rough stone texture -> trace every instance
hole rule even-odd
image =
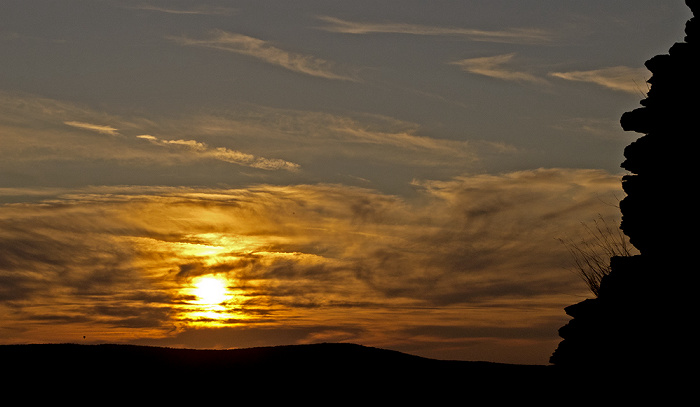
[[[695,362],[695,344],[690,329],[697,316],[695,298],[697,294],[698,267],[695,262],[694,248],[698,229],[698,204],[694,195],[700,136],[700,0],[685,0],[694,15],[687,23],[685,41],[674,44],[667,54],[655,56],[644,64],[653,75],[648,81],[651,87],[640,107],[622,115],[620,122],[623,130],[643,133],[641,137],[625,148],[622,167],[631,173],[623,177],[622,186],[627,196],[619,203],[622,215],[621,229],[640,252],[637,256],[611,259],[611,273],[603,278],[598,296],[570,306],[564,310],[573,319],[558,331],[563,339],[549,360],[555,365],[579,368],[610,369],[617,368],[640,372],[658,371],[659,367],[677,366]]]

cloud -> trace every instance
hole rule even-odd
[[[571,81],[592,83],[610,89],[628,93],[645,95],[648,90],[645,85],[645,77],[649,72],[642,68],[631,68],[623,66],[612,67],[585,71],[555,72],[547,73],[548,76]],[[457,61],[451,63],[470,73],[511,81],[527,82],[543,84],[548,83],[545,79],[526,72],[513,69],[509,65],[517,54],[510,53],[495,56],[471,58]]]
[[[470,73],[481,75],[504,80],[513,81],[539,83],[547,83],[544,79],[540,78],[529,73],[514,70],[506,65],[514,58],[515,54],[506,54],[494,56],[471,58],[453,62],[451,64],[459,66],[463,70]]]
[[[110,126],[87,123],[75,121],[67,121],[63,123],[73,127],[94,131],[102,134],[113,135],[118,135],[118,129],[114,128]]]
[[[551,40],[551,35],[544,30],[536,29],[512,29],[493,31],[463,28],[430,26],[414,24],[398,23],[366,23],[349,21],[327,16],[320,16],[319,19],[330,24],[322,29],[326,31],[349,34],[361,34],[384,33],[432,36],[454,36],[463,37],[473,41],[505,43],[543,43]]]
[[[219,7],[204,5],[200,5],[186,9],[180,9],[168,7],[162,7],[146,4],[129,7],[131,8],[141,10],[161,12],[170,14],[193,15],[219,15],[226,16],[235,14],[237,10],[229,7]]]
[[[0,217],[0,308],[13,307],[4,324],[5,332],[24,329],[16,338],[40,334],[50,319],[65,321],[51,333],[54,341],[88,329],[95,338],[116,338],[127,325],[133,338],[165,338],[194,329],[204,329],[182,288],[198,275],[213,274],[226,277],[236,296],[223,313],[218,326],[238,327],[275,326],[305,330],[316,336],[333,332],[352,332],[352,338],[367,343],[397,344],[394,336],[401,327],[464,326],[476,336],[459,338],[464,341],[509,342],[508,329],[535,329],[563,324],[563,308],[585,293],[585,285],[565,269],[569,252],[555,240],[559,237],[577,237],[581,222],[598,216],[617,217],[617,209],[610,204],[621,190],[619,177],[595,170],[544,169],[495,175],[464,176],[442,181],[415,181],[417,197],[409,199],[362,188],[326,184],[280,186],[260,185],[237,189],[142,187],[96,187],[46,191],[43,202],[3,204]],[[557,342],[556,328],[543,341]],[[440,330],[434,330],[430,340],[440,340]],[[417,345],[423,339],[412,336],[407,340]],[[483,338],[479,332],[489,332],[497,338]],[[239,346],[232,335],[226,346]]]
[[[267,170],[285,170],[292,171],[296,170],[300,167],[298,164],[283,160],[260,157],[222,147],[210,147],[204,143],[193,140],[169,140],[159,139],[150,135],[140,135],[136,137],[161,146],[174,146],[192,154],[198,158],[210,158],[226,162]]]
[[[313,56],[287,51],[279,48],[264,40],[240,34],[227,32],[220,30],[214,30],[208,39],[197,39],[186,37],[169,37],[182,45],[203,47],[221,50],[254,57],[267,63],[285,68],[291,71],[326,79],[352,81],[358,81],[353,76],[336,72],[336,67],[330,62]]]
[[[481,154],[494,152],[512,154],[513,148],[479,140],[457,140],[425,136],[417,124],[379,115],[365,114],[352,114],[342,115],[320,112],[247,105],[224,113],[198,115],[160,122],[155,126],[144,126],[143,130],[155,133],[168,134],[170,139],[184,139],[189,134],[198,134],[200,138],[210,140],[229,140],[234,133],[237,145],[246,146],[246,152],[258,155],[265,154],[269,155],[276,151],[310,171],[314,164],[321,162],[325,168],[319,169],[325,176],[331,171],[328,160],[341,165],[362,161],[360,167],[366,169],[370,165],[390,162],[394,165],[428,168],[451,168],[473,165]]]
[[[414,123],[374,114],[352,114],[342,115],[311,111],[269,108],[262,106],[245,106],[247,108],[221,116],[208,115],[196,118],[197,128],[209,135],[229,133],[232,128],[238,129],[238,137],[265,138],[273,145],[277,145],[282,150],[296,154],[303,155],[308,159],[331,155],[340,158],[360,157],[413,165],[424,165],[428,166],[473,163],[481,152],[497,149],[502,152],[513,151],[511,147],[492,144],[478,140],[458,140],[426,136],[422,132],[421,126]]]
[[[635,94],[640,94],[645,95],[647,91],[645,78],[648,74],[648,70],[627,67],[623,66],[617,66],[601,69],[584,71],[556,72],[550,73],[551,76],[566,80],[593,83],[609,89]]]
[[[520,153],[511,146],[477,139],[452,139],[431,136],[418,124],[380,115],[357,113],[335,114],[313,111],[273,108],[248,104],[234,106],[227,110],[170,116],[122,116],[93,111],[68,103],[29,96],[4,98],[0,95],[0,135],[3,147],[0,151],[0,170],[10,173],[41,177],[43,185],[90,184],[113,182],[127,184],[138,178],[140,183],[180,182],[185,173],[188,182],[204,185],[248,183],[251,177],[265,177],[267,182],[356,182],[363,179],[362,184],[407,189],[413,177],[444,177],[470,170],[483,159],[495,154],[501,157]],[[66,162],[80,164],[95,171],[66,171]],[[220,163],[230,163],[244,167],[236,173],[221,169]],[[117,137],[94,137],[96,131],[109,132]],[[27,185],[7,182],[3,186]],[[174,166],[181,169],[173,173]]]
[[[413,124],[375,116],[366,116],[358,119],[352,117],[309,112],[289,112],[291,118],[299,120],[298,124],[303,125],[312,130],[310,134],[318,138],[325,139],[325,142],[331,141],[349,146],[357,145],[362,146],[370,145],[379,148],[388,148],[421,153],[422,158],[428,155],[443,156],[447,155],[456,158],[474,158],[475,149],[468,141],[443,139],[418,135],[419,127]]]
[[[0,95],[0,121],[2,128],[3,149],[0,154],[7,163],[22,161],[36,162],[57,160],[66,161],[100,160],[104,163],[144,163],[160,165],[170,165],[177,162],[211,159],[258,169],[295,171],[299,168],[298,164],[282,159],[264,157],[258,154],[251,154],[227,147],[212,147],[203,142],[177,137],[192,133],[207,133],[206,129],[198,128],[207,124],[193,120],[187,124],[180,120],[134,117],[120,117],[95,112],[66,103],[37,97]],[[172,139],[164,139],[142,134],[144,130],[155,132],[173,132],[176,137]],[[155,145],[169,148],[169,154],[156,153],[140,140],[146,140]],[[98,138],[90,137],[89,132],[121,137]],[[227,136],[236,126],[236,122],[229,121],[225,130]],[[70,127],[80,129],[87,132],[70,131]],[[116,125],[94,124],[100,122],[110,122]],[[80,117],[81,120],[66,120],[70,117]],[[264,135],[256,133],[255,137]]]

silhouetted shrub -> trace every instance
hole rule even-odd
[[[600,215],[598,219],[594,219],[591,225],[582,223],[586,232],[585,236],[579,241],[568,239],[559,239],[567,248],[572,257],[574,265],[574,270],[584,281],[591,292],[597,297],[599,293],[601,280],[611,272],[610,258],[615,257],[627,257],[636,254],[636,249],[630,244],[629,240],[619,227],[612,225]]]

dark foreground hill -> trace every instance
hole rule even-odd
[[[202,350],[107,344],[103,345],[50,344],[0,346],[0,359],[4,375],[1,382],[8,395],[22,388],[22,394],[53,400],[66,399],[102,405],[117,398],[139,400],[148,397],[155,401],[195,402],[199,398],[220,395],[231,400],[254,399],[268,404],[283,401],[323,401],[324,405],[347,405],[343,401],[361,405],[429,403],[433,405],[453,405],[458,400],[487,400],[497,405],[507,402],[533,400],[542,403],[557,400],[560,393],[578,393],[578,399],[589,394],[591,383],[600,386],[600,377],[589,377],[583,382],[553,366],[501,364],[497,363],[437,360],[419,357],[399,352],[351,344],[324,343],[320,344],[267,347],[230,350]]]
[[[548,366],[513,365],[484,362],[447,361],[424,358],[393,351],[351,344],[326,343],[322,344],[282,346],[227,350],[203,350],[121,345],[88,345],[66,344],[0,345],[0,357],[3,373],[10,373],[4,381],[4,385],[30,383],[55,387],[68,386],[110,389],[167,388],[174,390],[203,386],[221,386],[247,393],[264,389],[274,392],[281,389],[292,390],[297,394],[312,394],[319,390],[341,392],[349,397],[356,397],[362,393],[407,396],[456,394],[486,392],[494,387],[516,389],[528,391],[550,387],[555,376]]]

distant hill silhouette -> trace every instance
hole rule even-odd
[[[542,365],[516,365],[486,362],[451,361],[425,358],[394,351],[344,343],[311,344],[226,350],[203,350],[108,344],[100,345],[58,344],[0,345],[0,357],[3,372],[13,372],[4,382],[5,388],[13,388],[13,385],[31,383],[41,388],[85,388],[118,393],[142,390],[152,394],[153,390],[168,392],[189,388],[223,388],[246,392],[268,392],[267,397],[281,398],[285,393],[317,398],[320,393],[332,392],[341,399],[378,398],[397,400],[444,400],[454,397],[487,396],[503,400],[514,398],[521,400],[548,394],[560,387],[554,367]]]
[[[280,377],[286,374],[326,379],[328,373],[344,377],[356,376],[359,368],[364,377],[382,376],[386,374],[421,377],[459,375],[464,378],[475,376],[487,379],[489,375],[519,375],[523,372],[543,374],[547,367],[542,365],[520,365],[485,362],[469,362],[431,359],[394,351],[347,343],[327,343],[304,345],[291,345],[224,350],[200,349],[187,349],[115,344],[87,345],[65,343],[65,344],[0,345],[0,358],[5,369],[10,367],[34,376],[70,373],[79,376],[92,376],[99,374],[109,376],[122,375],[116,370],[126,369],[135,375],[152,374],[177,375],[181,372],[205,372],[209,375],[243,376],[246,371],[264,371]]]
[[[7,401],[15,398],[15,404],[68,401],[73,404],[102,405],[184,405],[214,402],[235,405],[253,403],[264,406],[283,404],[338,406],[382,406],[521,405],[526,402],[536,402],[540,406],[569,404],[580,405],[601,401],[616,402],[653,401],[655,387],[637,379],[631,387],[625,378],[594,376],[548,365],[521,365],[474,361],[436,360],[388,350],[346,343],[322,343],[226,350],[204,350],[109,344],[96,345],[56,344],[0,345],[1,384]],[[675,397],[664,389],[663,400],[669,402]]]

